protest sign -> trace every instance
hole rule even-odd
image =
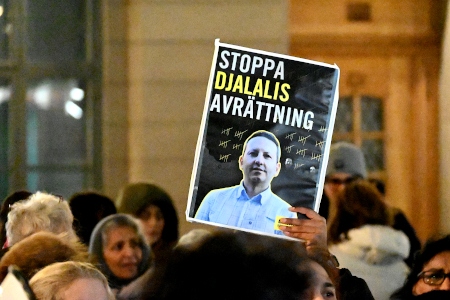
[[[279,217],[298,217],[286,209],[290,206],[308,207],[318,211],[321,199],[338,98],[339,68],[335,65],[222,43],[216,39],[215,49],[196,152],[186,212],[187,221],[241,230],[273,236],[285,237],[277,226]]]

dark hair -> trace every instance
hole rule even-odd
[[[247,143],[252,139],[256,137],[262,137],[266,138],[271,141],[276,145],[277,149],[277,159],[278,163],[280,161],[281,153],[281,149],[279,141],[276,136],[272,133],[268,131],[263,130],[259,130],[254,132],[245,140],[242,154],[244,154],[247,146]]]
[[[117,205],[119,213],[126,213],[131,214],[137,217],[150,205],[154,205],[160,209],[164,219],[164,226],[161,237],[162,240],[167,243],[175,242],[179,236],[179,229],[178,231],[179,222],[176,210],[172,199],[167,192],[156,184],[148,183],[133,183],[125,186],[122,190],[117,200]]]
[[[86,192],[82,192],[76,193],[70,197],[68,201],[74,218],[74,227],[80,239],[85,245],[89,244],[91,234],[95,226],[99,221],[108,216],[118,212],[112,199],[99,193],[91,191]]]
[[[5,198],[1,206],[0,213],[0,248],[3,246],[6,241],[7,237],[6,236],[6,228],[5,226],[8,220],[8,214],[12,205],[17,202],[20,201],[28,199],[32,194],[31,192],[24,190],[20,190],[15,192],[14,192]]]
[[[326,272],[334,286],[337,294],[337,299],[340,299],[339,294],[340,296],[340,287],[339,268],[338,270],[339,264],[337,258],[330,253],[327,248],[320,247],[316,247],[312,246],[314,247],[309,247],[308,253],[308,257],[314,262],[320,265]]]
[[[286,299],[300,299],[304,292],[308,288],[311,276],[311,270],[302,270],[297,266],[308,260],[305,254],[301,255],[281,240],[241,232],[217,231],[210,236],[204,239],[198,247],[190,248],[183,247],[175,248],[173,257],[169,263],[158,298],[166,300],[179,299],[187,295],[191,298],[200,300],[213,298],[218,300],[233,299],[246,299],[267,300]],[[301,243],[293,242],[297,245]]]
[[[385,195],[385,184],[383,180],[375,178],[368,178],[368,181],[373,184],[382,195]]]
[[[329,242],[334,243],[338,243],[348,238],[347,234],[349,230],[369,224],[378,225],[385,225],[389,224],[389,218],[387,205],[384,203],[382,195],[378,191],[372,184],[365,180],[360,179],[348,184],[338,196],[337,201],[337,212],[330,224],[329,237]]]
[[[435,236],[427,240],[427,241],[421,250],[415,253],[412,268],[402,287],[392,295],[390,299],[409,299],[412,295],[412,290],[414,286],[418,280],[418,274],[423,271],[424,265],[428,263],[431,259],[440,253],[447,251],[450,251],[450,235],[443,236]]]
[[[179,220],[172,200],[168,194],[150,199],[148,200],[146,207],[152,205],[157,206],[161,211],[164,218],[164,226],[161,237],[162,240],[168,242],[172,242],[177,240],[179,236],[178,226]],[[138,217],[142,210],[137,212]]]

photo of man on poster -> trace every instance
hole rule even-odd
[[[279,174],[281,167],[280,159],[281,153],[280,143],[274,134],[268,131],[262,130],[258,130],[250,135],[246,140],[244,144],[242,154],[239,158],[239,168],[243,174],[243,178],[240,184],[235,186],[212,190],[205,197],[201,203],[195,215],[195,219],[207,221],[240,228],[279,235],[284,235],[278,228],[277,223],[280,218],[297,218],[297,214],[287,209],[292,206],[273,193],[270,187],[272,179]]]

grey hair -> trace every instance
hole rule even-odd
[[[135,233],[139,236],[141,242],[145,243],[145,239],[140,224],[137,219],[130,215],[124,214],[116,214],[114,218],[110,218],[107,222],[105,222],[101,231],[102,242],[103,248],[107,244],[110,231],[117,228],[121,227],[125,227],[132,228]]]
[[[53,195],[43,192],[36,192],[26,200],[20,201],[12,205],[11,210],[8,215],[8,221],[6,224],[6,233],[9,246],[11,246],[34,233],[41,231],[51,232],[55,234],[66,233],[69,239],[77,239],[76,234],[72,226],[73,222],[73,216],[68,203],[63,199]]]
[[[142,251],[142,260],[139,266],[138,274],[141,275],[146,271],[152,260],[152,254],[150,246],[147,243],[141,229],[139,221],[131,215],[118,213],[106,217],[99,222],[94,229],[91,235],[88,252],[91,260],[95,262],[100,271],[108,278],[111,287],[111,282],[115,276],[111,271],[105,261],[103,253],[103,247],[107,244],[108,238],[108,233],[112,230],[119,227],[126,227],[131,228],[135,231],[139,238],[140,247]]]

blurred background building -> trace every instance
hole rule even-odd
[[[195,151],[216,37],[223,42],[337,64],[341,71],[339,106],[333,140],[348,140],[360,145],[366,156],[371,176],[386,181],[386,200],[403,209],[423,239],[437,231],[450,232],[450,115],[450,36],[450,28],[446,28],[447,0],[127,0],[0,0],[0,198],[17,189],[43,190],[68,197],[79,190],[96,189],[115,199],[119,189],[128,182],[153,181],[168,190],[176,201],[180,219],[184,218]],[[180,230],[184,232],[196,226],[182,221]]]

